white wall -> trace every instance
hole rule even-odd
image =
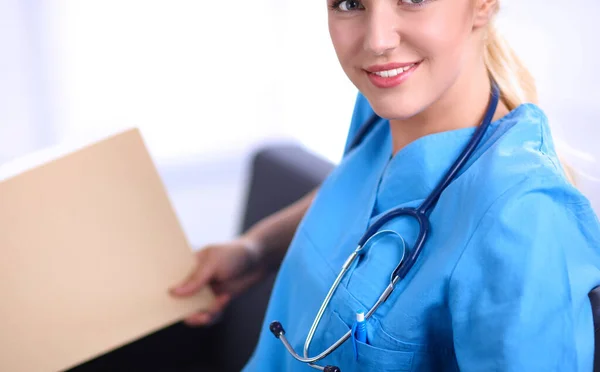
[[[107,0],[57,1],[53,13],[56,29],[63,51],[61,55],[64,97],[63,116],[56,126],[60,136],[84,131],[131,126],[141,127],[155,156],[162,159],[177,159],[191,155],[223,152],[223,148],[237,148],[268,136],[277,136],[282,130],[276,124],[280,119],[280,97],[272,91],[278,75],[270,73],[270,67],[260,56],[269,55],[278,37],[274,30],[275,10],[268,1],[256,1],[251,4],[216,1],[175,1]]]
[[[30,6],[31,2],[24,2],[16,0],[0,0],[0,163],[14,157],[27,153],[52,142],[54,138],[54,129],[52,119],[51,95],[48,90],[50,82],[48,70],[50,66],[45,64],[46,43],[42,40],[42,35],[46,30],[44,23],[45,15],[39,13],[39,7]]]
[[[134,126],[140,126],[152,153],[167,178],[167,184],[184,223],[194,242],[223,238],[235,232],[237,222],[230,222],[243,197],[243,168],[249,152],[263,141],[297,140],[331,160],[338,161],[342,149],[356,92],[339,67],[327,33],[325,0],[311,1],[302,4],[277,0],[238,1],[156,0],[0,0],[0,162],[66,138]],[[600,56],[596,35],[600,34],[600,4],[595,0],[583,0],[571,5],[557,0],[504,1],[499,26],[537,78],[542,102],[566,158],[575,164],[581,186],[600,212],[600,151],[596,143],[600,137],[599,74]],[[220,229],[194,220],[216,200],[224,200],[223,215],[212,220],[227,220]],[[189,169],[198,173],[186,181],[175,170]],[[213,186],[205,185],[208,178]]]

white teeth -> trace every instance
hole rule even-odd
[[[401,68],[389,70],[386,71],[374,72],[374,74],[385,78],[397,76],[397,75],[402,73],[408,70],[414,66],[414,64]]]

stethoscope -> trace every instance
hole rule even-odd
[[[304,344],[303,357],[297,354],[286,338],[284,329],[280,322],[275,321],[270,324],[270,330],[275,336],[280,339],[287,350],[294,358],[301,362],[307,363],[313,368],[327,372],[341,372],[339,367],[329,365],[324,367],[314,364],[330,354],[351,337],[352,330],[350,330],[323,352],[313,357],[308,357],[308,350],[315,332],[329,303],[345,274],[356,258],[365,254],[369,250],[364,248],[367,241],[376,234],[383,225],[396,217],[405,216],[413,217],[418,221],[420,230],[414,248],[405,261],[403,256],[400,262],[390,276],[390,282],[376,302],[365,315],[366,320],[389,298],[399,280],[404,278],[415,263],[424,245],[430,226],[428,215],[444,190],[452,181],[477,148],[490,124],[497,108],[499,97],[499,90],[496,84],[492,84],[492,90],[491,99],[483,121],[460,155],[447,172],[445,176],[422,204],[416,208],[408,207],[396,208],[383,215],[370,226],[359,241],[357,248],[350,255],[343,265],[341,270],[328,292],[315,318]],[[377,115],[373,115],[361,129],[352,142],[350,149],[357,147],[380,119]]]

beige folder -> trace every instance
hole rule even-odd
[[[175,322],[191,312],[207,307],[214,300],[209,289],[190,299],[174,299],[168,295],[168,287],[181,280],[194,265],[193,255],[139,131],[134,129],[115,135],[43,164],[0,181],[0,372],[39,372],[64,370],[82,363]]]

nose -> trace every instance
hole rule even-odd
[[[364,41],[364,49],[368,52],[374,53],[376,55],[383,55],[396,48],[399,44],[401,39],[398,30],[398,20],[396,14],[395,9],[389,9],[385,6],[375,6],[370,9],[367,25],[367,30]]]

